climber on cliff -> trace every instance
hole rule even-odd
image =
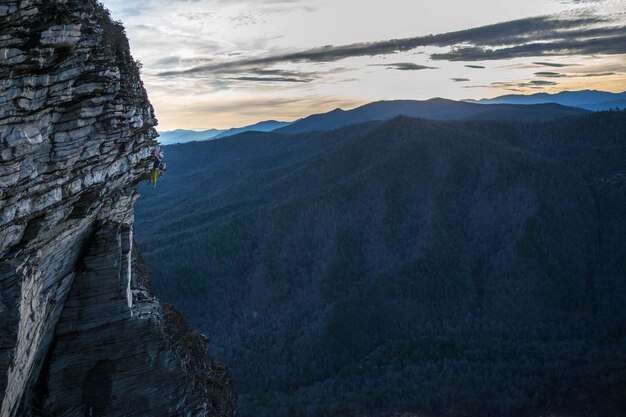
[[[150,183],[154,189],[156,186],[157,178],[158,178],[163,156],[158,150],[158,148],[154,148],[152,152],[153,163],[150,175]]]

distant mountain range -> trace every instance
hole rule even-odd
[[[385,121],[400,116],[405,116],[439,120],[515,120],[519,121],[540,120],[549,120],[565,116],[577,115],[587,112],[581,109],[563,106],[558,104],[541,104],[529,106],[523,106],[511,104],[481,104],[437,98],[423,101],[409,100],[381,101],[372,103],[347,111],[336,109],[327,113],[312,115],[296,121],[287,126],[276,130],[282,133],[298,133],[336,129],[345,126],[372,121]]]
[[[163,145],[167,145],[179,143],[184,143],[194,141],[200,141],[210,139],[223,132],[225,132],[225,130],[212,129],[201,131],[182,129],[177,129],[172,131],[164,131],[160,132],[159,140]]]
[[[420,101],[416,100],[377,101],[350,110],[336,109],[326,113],[316,114],[291,122],[282,122],[274,120],[263,121],[252,125],[224,130],[213,129],[198,131],[180,129],[172,131],[161,132],[160,141],[165,145],[222,138],[246,132],[264,132],[299,133],[330,130],[355,124],[373,121],[385,121],[400,116],[415,117],[438,120],[498,120],[527,121],[550,120],[560,117],[577,115],[590,111],[597,111],[617,108],[626,109],[626,92],[614,93],[591,90],[581,91],[566,91],[554,94],[540,93],[529,95],[506,95],[489,99],[457,101],[439,98]]]
[[[540,93],[529,95],[505,95],[489,99],[473,100],[465,100],[468,102],[486,104],[521,104],[525,105],[538,104],[553,103],[595,111],[607,110],[617,108],[622,109],[626,109],[626,92],[619,93],[615,93],[593,90],[582,90],[580,91],[565,91],[553,94],[545,93]]]
[[[194,141],[199,141],[222,138],[245,132],[253,131],[260,132],[269,132],[286,126],[290,124],[289,122],[282,122],[273,120],[269,120],[242,127],[221,130],[217,129],[212,129],[201,131],[179,129],[172,131],[168,131],[160,132],[159,140],[163,145],[167,145],[179,143],[184,143]]]

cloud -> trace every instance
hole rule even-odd
[[[467,78],[466,78],[451,78],[452,81],[457,82],[467,82],[471,80]]]
[[[536,65],[552,67],[558,68],[572,66],[576,66],[577,64],[558,63],[546,62],[533,62],[534,65]]]
[[[614,75],[616,72],[605,72],[585,73],[581,73],[567,74],[554,72],[542,71],[540,72],[535,72],[534,75],[539,77],[556,78],[566,78],[589,77],[597,77]]]
[[[275,82],[301,83],[309,82],[311,80],[299,78],[281,77],[259,77],[244,76],[240,77],[230,78],[230,80],[243,81],[274,83]]]
[[[467,64],[469,65],[466,65],[464,66],[470,68],[475,69],[483,69],[487,67],[480,65]]]
[[[553,78],[566,77],[566,75],[561,73],[546,71],[542,71],[538,72],[535,72],[534,75],[540,77],[548,77]]]
[[[491,88],[504,89],[514,91],[522,91],[529,88],[532,89],[541,89],[547,86],[553,86],[559,84],[553,81],[541,80],[531,80],[529,81],[502,81],[492,82],[486,85],[474,85],[464,86],[461,88]]]
[[[268,82],[310,82],[319,78],[327,72],[285,70],[275,69],[252,68],[246,70],[244,75],[240,75],[239,79],[245,81],[260,81],[262,80]],[[228,69],[219,74],[232,75],[239,74],[240,71]]]
[[[527,83],[521,83],[517,85],[519,86],[538,86],[557,85],[557,83],[552,81],[540,80],[533,80]]]
[[[154,65],[158,67],[165,67],[178,65],[182,59],[178,56],[169,56],[160,59],[155,62]]]
[[[605,17],[591,15],[584,17],[540,16],[499,23],[457,31],[425,36],[335,46],[329,45],[303,50],[202,65],[180,70],[161,72],[160,76],[190,76],[223,72],[225,70],[241,70],[254,66],[270,67],[277,64],[307,62],[332,62],[353,57],[384,55],[410,51],[419,47],[451,47],[449,52],[432,54],[431,58],[437,60],[460,61],[496,60],[531,56],[589,54],[615,54],[626,53],[626,27],[607,25],[612,22]],[[395,68],[399,69],[418,69],[416,68]],[[471,68],[481,67],[476,65]]]
[[[147,85],[158,84],[160,90],[168,90],[172,93],[190,95],[213,93],[232,89],[236,87],[249,87],[259,89],[269,89],[298,88],[302,86],[322,80],[335,79],[336,75],[348,72],[352,68],[338,67],[326,70],[288,70],[258,67],[240,68],[231,68],[227,67],[209,74],[199,74],[195,77],[164,77],[152,74],[146,74]],[[174,58],[166,57],[166,61],[174,61]]]
[[[309,12],[315,9],[308,6],[293,7],[298,2],[288,2],[291,6],[286,8],[284,2],[266,2],[261,6],[249,7],[232,16],[227,17],[233,27],[241,27],[254,25],[258,24],[267,23],[271,15],[286,13],[299,8]]]
[[[449,53],[439,53],[430,55],[432,60],[462,61],[505,60],[507,59],[547,55],[556,56],[579,55],[610,54],[626,54],[626,27],[621,27],[622,35],[585,39],[564,40],[555,42],[537,42],[496,49],[489,49],[481,46],[461,47],[454,47]],[[614,32],[607,28],[607,32]]]
[[[525,82],[493,82],[488,86],[495,87],[526,87],[556,85],[557,83],[552,81],[540,80],[532,80]]]
[[[423,65],[412,63],[393,63],[389,64],[373,64],[369,66],[383,66],[388,68],[386,69],[390,69],[406,71],[420,70],[431,69],[439,69],[436,67],[434,67]]]
[[[597,77],[615,75],[615,73],[613,72],[605,72],[603,73],[590,73],[580,75],[583,77]]]

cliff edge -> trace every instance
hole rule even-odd
[[[132,186],[148,172],[150,148],[156,144],[156,119],[140,79],[138,64],[133,60],[123,28],[94,0],[0,1],[0,416],[234,416],[235,395],[226,367],[206,357],[206,339],[192,331],[173,307],[161,304],[150,293],[133,248],[133,205],[138,195]]]

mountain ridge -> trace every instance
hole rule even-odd
[[[518,94],[512,94],[500,96],[492,98],[485,98],[476,100],[468,99],[463,101],[474,103],[491,104],[520,104],[524,105],[535,104],[555,103],[567,106],[577,107],[593,111],[609,110],[615,108],[622,109],[626,108],[626,92],[615,93],[597,90],[581,90],[577,91],[563,91],[556,93],[547,93],[543,92],[528,95]]]
[[[539,104],[532,106],[522,106],[510,104],[494,104],[484,105],[440,98],[433,98],[428,100],[389,100],[372,102],[350,110],[336,109],[330,112],[312,115],[293,122],[288,126],[275,130],[282,133],[300,133],[309,131],[334,129],[352,124],[378,120],[383,121],[399,116],[418,117],[437,120],[458,120],[469,119],[484,120],[491,119],[514,120],[542,120],[571,115],[584,114],[586,110],[553,104]]]

